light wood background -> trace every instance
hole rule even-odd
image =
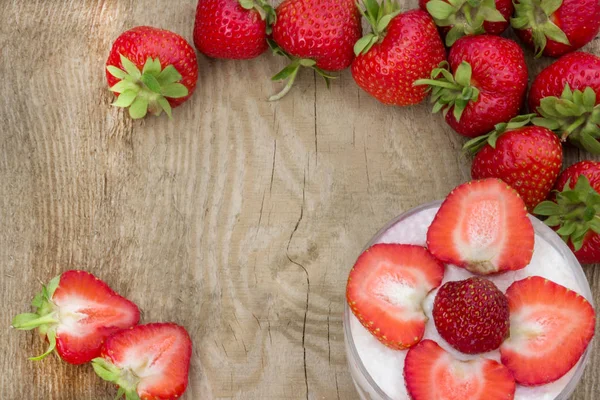
[[[106,86],[103,68],[112,42],[122,31],[144,23],[178,32],[191,41],[196,0],[166,2],[161,0],[0,0],[0,305],[1,335],[0,356],[0,400],[36,400],[113,399],[116,389],[96,378],[90,366],[70,366],[54,357],[33,364],[25,357],[43,352],[44,343],[34,334],[10,330],[11,316],[28,310],[30,300],[43,283],[66,269],[81,268],[92,272],[141,306],[144,321],[174,321],[185,326],[195,341],[187,399],[357,399],[345,362],[342,321],[346,275],[365,242],[388,220],[413,206],[443,197],[455,186],[470,178],[470,161],[460,154],[463,139],[444,124],[441,116],[429,114],[429,105],[397,109],[381,105],[357,88],[348,70],[329,89],[311,72],[303,71],[294,90],[279,103],[264,101],[279,88],[268,80],[285,62],[268,54],[250,62],[216,61],[199,56],[200,74],[197,92],[189,102],[174,111],[174,121],[162,117],[133,122],[124,112],[109,105],[113,99]],[[600,340],[595,341],[591,363],[573,399],[595,400],[600,396]],[[589,265],[585,270],[594,292],[596,304],[600,303],[600,269]],[[566,165],[591,156],[571,148],[566,154]],[[530,63],[532,76],[551,60]],[[600,54],[598,41],[586,49]]]

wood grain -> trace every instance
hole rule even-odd
[[[310,72],[303,71],[292,94],[275,104],[264,100],[277,89],[267,78],[283,66],[283,60],[266,55],[249,62],[215,61],[200,57],[200,79],[196,96],[174,112],[176,119],[152,118],[134,123],[121,111],[109,106],[112,98],[105,85],[104,64],[112,42],[124,29],[146,24],[173,30],[191,40],[195,0],[176,1],[173,6],[158,0],[0,1],[1,88],[0,109],[0,222],[0,314],[4,339],[0,344],[0,399],[35,400],[113,399],[116,390],[97,379],[89,366],[70,367],[54,356],[34,364],[25,357],[43,351],[43,342],[32,333],[14,332],[9,327],[12,316],[25,310],[40,284],[70,267],[88,269],[141,306],[144,321],[174,321],[188,328],[195,344],[187,399],[357,399],[344,356],[342,321],[345,282],[349,268],[365,243],[387,220],[418,204],[444,197],[451,188],[470,178],[470,161],[459,154],[463,139],[449,129],[439,116],[430,116],[428,105],[402,109],[382,106],[359,90],[347,71],[329,89]],[[590,400],[600,397],[600,343],[595,340],[591,363],[573,399]],[[585,268],[598,305],[600,301],[600,271],[595,266]],[[570,148],[566,164],[591,156]],[[530,63],[532,75],[550,62]],[[587,49],[600,54],[597,41]]]

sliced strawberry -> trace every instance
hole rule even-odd
[[[184,393],[188,384],[188,376],[192,347],[192,343],[188,333],[184,328],[172,323],[155,323],[136,327],[116,333],[107,339],[102,352],[102,357],[93,360],[93,368],[101,378],[116,384],[120,387],[118,397],[125,395],[127,399],[136,399],[151,400],[176,399]]]
[[[70,270],[52,280],[34,300],[32,305],[38,309],[36,313],[18,315],[13,321],[13,328],[27,330],[39,328],[40,333],[46,337],[50,344],[48,351],[42,355],[32,359],[41,359],[56,349],[61,358],[68,363],[77,364],[86,363],[99,356],[103,342],[110,335],[118,331],[135,325],[139,322],[140,314],[138,307],[130,301],[114,292],[107,284],[90,273],[84,271]]]
[[[427,246],[430,252],[441,261],[459,266],[477,274],[483,275],[521,269],[528,265],[532,257],[534,246],[534,232],[532,224],[527,215],[525,204],[515,190],[499,179],[490,178],[468,182],[455,188],[442,204],[427,233]]]
[[[363,325],[380,341],[387,346],[394,349],[404,349],[415,345],[422,339],[427,319],[422,309],[422,302],[430,291],[441,284],[445,267],[429,253],[424,247],[412,245],[396,244],[376,244],[361,254],[350,273],[347,286],[347,300],[353,312]]]
[[[556,380],[568,372],[579,360],[594,334],[595,320],[595,312],[591,305],[585,298],[573,291],[538,276],[534,276],[513,283],[507,290],[510,310],[510,337],[500,346],[501,362],[510,369],[518,383],[528,386],[542,385]]]
[[[513,399],[516,387],[515,381],[510,372],[506,367],[495,361],[483,358],[469,361],[461,361],[454,358],[434,341],[430,340],[424,340],[408,351],[404,366],[404,374],[407,390],[413,400],[504,400]]]

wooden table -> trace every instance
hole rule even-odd
[[[200,77],[195,97],[174,112],[173,122],[163,117],[134,122],[124,112],[109,105],[114,98],[105,85],[104,66],[112,42],[125,29],[146,24],[174,30],[191,40],[196,1],[130,0],[33,1],[0,0],[1,87],[0,110],[0,298],[3,339],[0,343],[0,399],[7,400],[37,400],[112,399],[117,391],[94,376],[91,366],[70,366],[53,357],[33,364],[25,357],[42,352],[44,345],[37,335],[9,330],[11,316],[28,310],[30,300],[43,283],[66,269],[81,268],[92,272],[141,306],[144,321],[173,321],[184,325],[195,341],[189,389],[184,399],[357,399],[344,356],[342,317],[347,272],[364,244],[388,220],[413,206],[444,197],[454,186],[470,179],[470,161],[459,153],[464,140],[430,112],[429,104],[410,108],[387,108],[359,90],[346,70],[328,91],[323,81],[304,70],[291,94],[275,104],[264,100],[279,88],[268,80],[285,62],[268,54],[249,62],[215,61],[200,57]],[[596,340],[590,365],[573,398],[594,400],[600,396],[600,340]],[[585,270],[595,294],[595,304],[600,303],[600,270],[590,265]],[[570,148],[566,156],[566,165],[591,156]],[[535,73],[551,61],[547,59],[529,65]],[[600,53],[597,41],[586,49]]]

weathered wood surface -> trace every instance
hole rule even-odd
[[[469,160],[459,155],[463,139],[449,129],[439,116],[430,116],[428,105],[403,109],[382,106],[359,90],[347,71],[329,89],[311,73],[303,72],[292,94],[276,104],[264,101],[276,88],[267,78],[284,64],[268,55],[249,62],[213,61],[200,57],[199,89],[190,102],[175,110],[175,119],[153,118],[133,123],[122,111],[109,107],[112,97],[105,85],[104,64],[111,44],[121,31],[146,23],[178,32],[190,40],[196,1],[127,0],[1,0],[0,5],[0,92],[0,222],[0,317],[3,339],[0,344],[0,398],[4,400],[39,399],[113,399],[116,390],[96,378],[90,366],[72,367],[53,357],[34,364],[25,357],[41,352],[44,344],[33,334],[9,330],[12,315],[25,311],[40,283],[71,267],[90,270],[141,306],[144,321],[175,321],[187,327],[193,337],[194,349],[188,399],[356,399],[344,356],[342,318],[346,273],[365,242],[389,219],[420,203],[444,197],[451,188],[469,178]],[[573,399],[595,400],[600,396],[600,340],[595,341],[591,363]],[[592,266],[585,269],[594,291],[596,304],[600,303],[600,270]],[[571,148],[566,155],[567,164],[590,156]],[[532,75],[550,62],[531,63]],[[600,53],[597,41],[587,49]]]

